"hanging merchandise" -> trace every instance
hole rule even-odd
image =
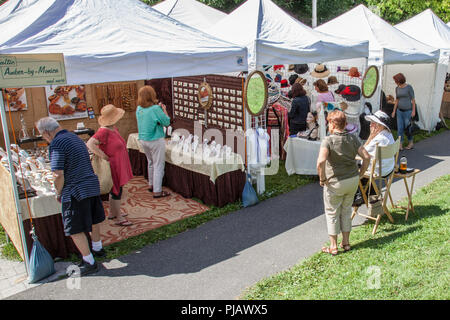
[[[269,147],[269,142],[270,138],[266,130],[262,128],[259,128],[256,130],[257,134],[258,156],[258,164],[265,165],[266,165],[270,162]]]

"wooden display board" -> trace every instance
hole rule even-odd
[[[174,119],[178,119],[194,121],[199,121],[204,125],[206,122],[207,127],[212,127],[224,129],[240,129],[244,130],[243,125],[244,121],[243,102],[243,82],[242,78],[226,76],[210,75],[205,76],[179,77],[173,79],[173,115]],[[212,105],[206,110],[200,107],[198,100],[198,91],[199,85],[204,82],[208,83],[212,89],[213,97]]]
[[[17,217],[17,213],[16,206],[14,198],[13,190],[11,178],[9,171],[4,167],[0,164],[0,224],[2,225],[9,237],[22,259],[24,259],[24,253],[22,245],[22,240],[19,227],[19,223]]]
[[[137,92],[144,84],[144,80],[132,82],[115,82],[104,84],[86,84],[86,101],[88,107],[93,107],[95,114],[95,119],[86,118],[69,120],[65,120],[61,122],[63,128],[72,131],[76,129],[78,122],[83,122],[87,128],[96,130],[100,127],[97,121],[101,109],[105,104],[112,103],[118,103],[116,106],[124,108],[126,112],[124,116],[120,121],[117,126],[120,133],[125,140],[127,139],[129,134],[137,131],[137,125],[135,113],[137,98]],[[19,139],[20,123],[20,116],[22,113],[30,135],[32,135],[32,129],[40,118],[48,116],[46,92],[44,87],[37,87],[33,88],[25,88],[28,110],[24,111],[19,111],[11,113],[12,120],[14,127],[16,138]],[[109,86],[109,88],[126,87],[119,93],[124,96],[109,95],[107,90],[107,95],[102,94],[104,86]],[[9,118],[9,114],[7,111],[7,118],[10,140],[14,143],[11,126]],[[0,130],[0,146],[4,149],[4,139],[3,134]],[[98,86],[102,91],[96,89]],[[25,150],[28,147],[24,146]]]

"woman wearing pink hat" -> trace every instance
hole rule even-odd
[[[111,174],[113,182],[113,187],[110,193],[109,204],[110,202],[110,212],[107,219],[117,219],[115,224],[121,226],[129,226],[133,224],[125,218],[126,214],[120,212],[123,188],[126,183],[133,178],[131,166],[126,146],[126,142],[121,136],[118,130],[114,125],[122,118],[125,112],[123,109],[118,108],[111,104],[104,106],[101,110],[101,116],[97,119],[100,126],[99,130],[88,140],[87,145],[90,150],[101,158],[110,162]]]

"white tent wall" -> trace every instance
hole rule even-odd
[[[195,0],[166,0],[161,2],[160,2],[152,7],[160,12],[185,24],[204,31],[205,29],[210,27],[226,16],[228,14]]]
[[[436,73],[437,65],[435,64],[424,64],[406,65],[403,64],[399,65],[385,65],[383,69],[383,89],[386,95],[396,96],[395,91],[396,85],[393,79],[393,76],[398,73],[404,73],[406,80],[406,82],[412,86],[414,90],[416,103],[419,117],[419,127],[423,130],[432,131],[436,125],[437,121],[436,117],[439,113],[440,107],[440,101],[437,105],[432,102],[436,100],[436,96],[434,93],[434,86],[436,79],[437,71]]]

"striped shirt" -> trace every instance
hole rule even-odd
[[[75,134],[66,130],[59,131],[51,142],[49,148],[49,155],[51,163],[51,167],[52,171],[60,170],[64,170],[64,186],[61,195],[61,202],[70,202],[72,196],[78,201],[91,197],[100,195],[100,188],[98,178],[94,172],[91,163],[87,147],[83,141]]]

